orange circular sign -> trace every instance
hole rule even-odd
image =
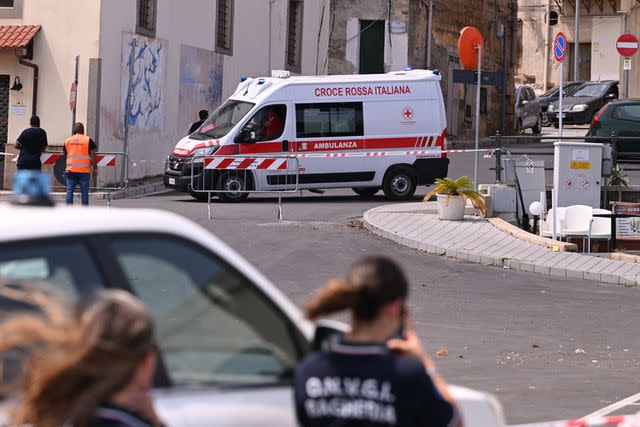
[[[458,44],[458,48],[461,62],[466,69],[477,69],[478,65],[478,46],[480,46],[482,50],[481,54],[481,58],[484,58],[485,50],[482,36],[479,30],[474,27],[469,26],[463,28],[460,33],[460,36]]]

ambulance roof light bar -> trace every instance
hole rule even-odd
[[[271,77],[275,78],[279,78],[284,79],[289,78],[291,75],[290,71],[286,70],[272,70],[271,73]]]

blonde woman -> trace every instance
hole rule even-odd
[[[161,425],[153,406],[150,394],[157,356],[151,317],[144,306],[133,296],[123,291],[110,290],[99,294],[92,303],[82,308],[69,303],[38,285],[25,283],[1,283],[0,288],[1,303],[19,304],[27,310],[11,312],[0,319],[0,352],[26,351],[21,378],[12,385],[16,399],[10,413],[11,425],[31,425],[35,427],[155,427]]]

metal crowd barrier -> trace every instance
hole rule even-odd
[[[121,152],[101,152],[96,154],[96,166],[101,169],[99,180],[108,184],[102,186],[92,185],[90,189],[96,191],[103,191],[107,192],[107,206],[111,208],[112,192],[126,189],[128,185],[129,161],[128,154]],[[61,153],[43,153],[41,156],[42,165],[54,165],[54,173],[61,184],[65,181],[61,177],[65,167],[64,163],[59,162],[65,155]]]
[[[207,193],[208,217],[212,220],[211,203],[212,194],[220,194],[223,198],[225,193],[230,194],[276,193],[278,198],[277,213],[278,219],[283,220],[282,205],[282,193],[296,193],[299,189],[299,159],[290,155],[281,156],[273,155],[257,155],[209,156],[194,156],[190,163],[191,169],[190,183],[191,191],[195,193]],[[268,182],[270,188],[267,190],[258,190],[258,179]]]
[[[123,152],[102,152],[96,154],[96,166],[101,169],[98,179],[106,184],[101,186],[97,184],[89,188],[95,191],[102,191],[107,192],[107,206],[111,208],[112,192],[126,189],[128,186],[129,158],[127,154]]]

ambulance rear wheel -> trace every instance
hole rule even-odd
[[[247,189],[244,174],[228,173],[228,172],[221,175],[217,187],[224,192],[218,193],[219,200],[226,202],[237,202],[245,200],[248,196],[250,194],[244,191]]]
[[[416,190],[416,186],[417,184],[416,179],[410,172],[410,171],[404,168],[391,169],[386,175],[383,184],[383,189],[385,196],[391,200],[408,200],[412,198]]]
[[[352,188],[353,191],[358,195],[362,197],[371,197],[377,193],[380,189],[380,187],[360,187],[358,188]]]

